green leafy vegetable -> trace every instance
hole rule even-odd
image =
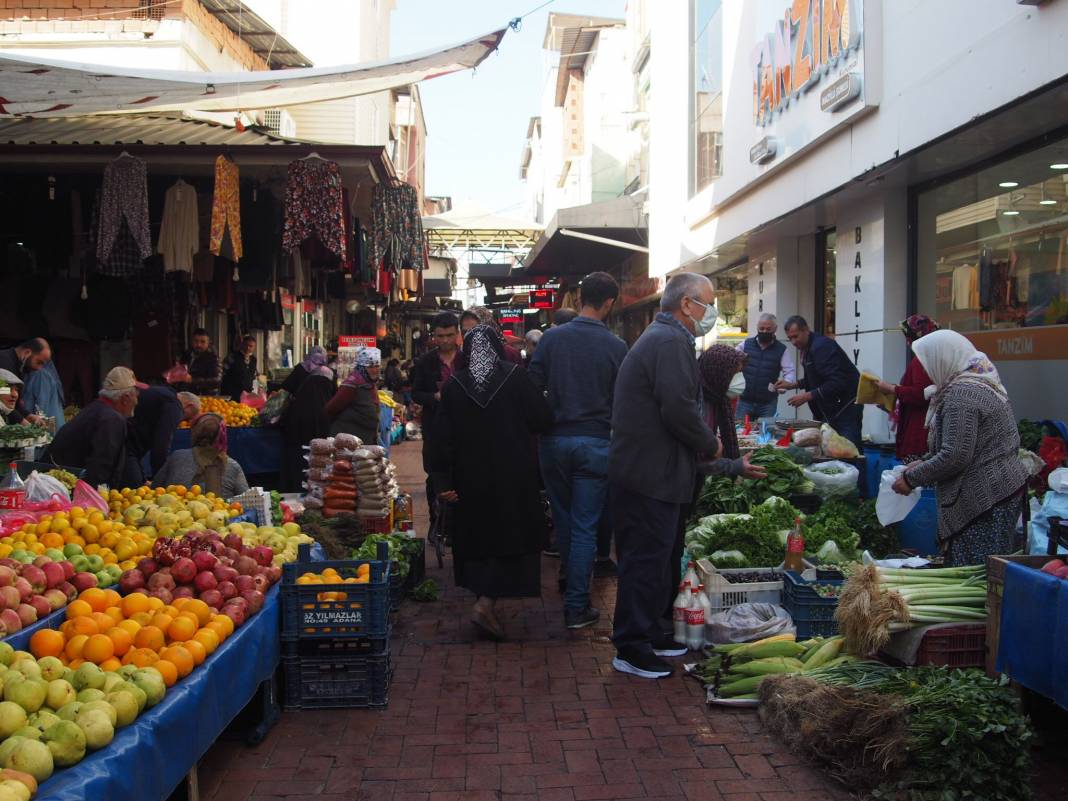
[[[436,583],[431,579],[426,579],[412,590],[411,597],[418,602],[430,602],[437,601],[439,597],[439,592]]]
[[[803,476],[801,467],[780,451],[771,446],[766,446],[753,452],[750,457],[751,463],[764,467],[768,474],[766,478],[749,481],[750,487],[756,501],[761,501],[772,496],[784,497],[796,494],[807,494],[812,492],[814,485]]]
[[[748,512],[752,503],[752,495],[747,482],[727,476],[709,476],[703,486],[695,508],[695,517],[703,517],[714,514],[735,513],[744,513]]]

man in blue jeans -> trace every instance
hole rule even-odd
[[[606,504],[613,391],[618,370],[628,350],[622,340],[610,333],[604,323],[621,291],[614,278],[600,271],[588,275],[580,285],[581,314],[569,323],[544,332],[530,366],[529,375],[546,393],[555,418],[551,433],[541,438],[539,454],[543,479],[552,507],[555,537],[566,582],[565,625],[572,630],[595,624],[601,613],[590,605],[590,582],[597,550],[597,535]]]

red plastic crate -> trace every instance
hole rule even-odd
[[[968,623],[933,630],[926,632],[917,653],[916,665],[945,666],[956,668],[984,668],[986,661],[986,623]]]

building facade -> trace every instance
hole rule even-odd
[[[835,336],[860,368],[894,381],[904,371],[907,352],[897,324],[909,313],[922,312],[969,337],[997,363],[1020,417],[1066,417],[1068,401],[1058,393],[1068,358],[1068,266],[1064,265],[1068,206],[1068,133],[1060,110],[1066,96],[1068,13],[1067,2],[818,0],[693,0],[660,6],[652,20],[652,77],[650,151],[650,275],[663,276],[683,267],[713,276],[721,312],[751,330],[761,312],[804,315],[815,329]],[[868,408],[864,429],[877,439],[890,437],[885,413]]]

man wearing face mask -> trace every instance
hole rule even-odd
[[[684,655],[686,649],[677,645],[660,620],[673,592],[671,559],[679,518],[691,498],[697,474],[697,455],[713,457],[720,453],[720,441],[703,419],[694,339],[711,331],[716,319],[712,285],[706,277],[689,272],[673,276],[663,291],[660,313],[633,346],[621,365],[614,392],[609,463],[610,501],[619,568],[613,639],[618,653],[612,664],[616,670],[649,679],[669,676],[674,669],[660,657]]]
[[[794,363],[784,344],[776,339],[777,319],[773,314],[765,313],[759,317],[756,336],[747,339],[736,348],[747,356],[742,372],[734,378],[742,378],[744,387],[735,412],[737,419],[749,417],[751,421],[775,417],[778,403],[778,393],[773,387],[781,376],[786,383],[795,382],[796,374]]]

